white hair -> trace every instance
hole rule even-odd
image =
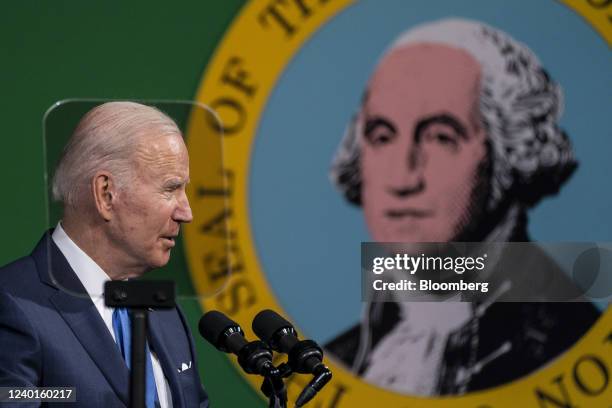
[[[145,137],[157,137],[165,135],[182,135],[174,121],[156,108],[133,102],[108,102],[94,108],[83,116],[65,147],[53,177],[52,188],[53,198],[68,206],[76,206],[82,197],[83,189],[87,187],[97,171],[104,170],[109,171],[114,177],[119,189],[125,188],[133,176],[131,160],[133,154]]]
[[[505,33],[479,22],[453,18],[420,25],[400,35],[383,56],[398,48],[421,43],[442,44],[468,52],[481,65],[480,102],[480,113],[491,149],[492,170],[491,191],[487,207],[493,210],[511,189],[518,201],[527,206],[531,206],[540,200],[543,196],[556,193],[577,166],[568,138],[558,125],[562,110],[562,90],[549,76],[531,50]],[[347,128],[345,135],[333,161],[330,177],[350,202],[361,204],[361,178],[359,168],[359,143],[361,135],[354,118]]]

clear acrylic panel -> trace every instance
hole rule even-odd
[[[224,217],[211,221],[211,214],[227,214],[227,176],[223,170],[223,129],[215,112],[207,106],[189,101],[150,101],[138,100],[133,102],[158,109],[147,111],[156,123],[155,115],[171,119],[179,129],[189,153],[190,182],[184,188],[171,184],[172,161],[164,162],[163,151],[149,163],[144,156],[135,156],[133,151],[126,155],[122,167],[111,167],[118,157],[106,157],[100,160],[95,148],[76,150],[85,154],[73,162],[64,173],[72,175],[67,180],[77,180],[79,200],[73,205],[76,209],[69,218],[76,236],[67,235],[97,263],[105,265],[131,265],[150,264],[138,279],[172,280],[176,282],[177,295],[181,297],[205,297],[213,295],[223,288],[231,272],[228,249],[229,237],[227,221]],[[59,251],[53,231],[64,215],[65,203],[53,198],[53,182],[55,173],[68,143],[84,116],[94,108],[111,101],[101,100],[68,100],[55,103],[46,113],[43,122],[43,139],[45,168],[47,234],[46,238],[49,277],[54,284],[76,296],[87,296],[72,274],[66,272],[65,245]],[[79,171],[93,167],[78,165],[92,161],[95,156],[100,170],[128,168],[129,175],[121,187],[123,201],[133,216],[100,223],[102,216],[95,205],[91,171]],[[118,109],[113,115],[90,115],[90,124],[85,128],[97,141],[116,132],[119,138],[140,132],[160,132],[164,123],[147,127],[147,116],[139,117],[134,111]],[[177,202],[183,203],[178,215],[171,207],[174,194],[178,194]],[[188,223],[184,203],[185,194],[188,200],[193,219]],[[154,137],[147,137],[142,145],[133,137],[137,148],[154,142]],[[109,252],[108,236],[115,237],[119,230],[121,239],[112,242]],[[61,191],[72,190],[69,183],[64,182]],[[174,236],[180,225],[180,234]],[[143,185],[151,188],[143,190]]]

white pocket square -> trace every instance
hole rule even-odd
[[[176,370],[180,373],[185,371],[191,368],[192,367],[192,363],[190,360],[188,364],[183,362],[181,365],[181,368],[180,368]]]

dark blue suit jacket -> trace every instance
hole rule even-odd
[[[83,286],[54,242],[48,231],[31,254],[0,269],[0,386],[33,386],[46,387],[69,386],[76,387],[76,403],[53,403],[52,407],[128,407],[129,371],[111,335]],[[155,310],[150,312],[148,337],[152,349],[157,355],[171,390],[174,408],[208,407],[208,399],[199,378],[193,341],[185,319],[179,308],[168,310]],[[14,404],[0,403],[0,406],[32,407],[40,404]],[[191,368],[181,371],[181,364],[191,362]]]

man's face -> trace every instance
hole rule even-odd
[[[179,232],[180,223],[192,221],[192,215],[185,189],[186,185],[189,180],[189,163],[187,150],[181,137],[174,135],[149,139],[138,147],[134,155],[133,164],[134,178],[132,184],[123,189],[118,195],[115,207],[116,213],[111,226],[114,240],[120,245],[119,250],[125,257],[123,264],[130,268],[147,270],[164,266],[169,260],[171,250],[175,245],[175,240]]]
[[[383,242],[445,242],[453,239],[465,228],[479,203],[475,203],[483,165],[487,158],[486,136],[479,123],[479,98],[480,66],[467,52],[441,45],[421,44],[396,49],[383,59],[370,81],[368,94],[359,119],[362,124],[361,152],[362,202],[368,227],[374,239]]]

